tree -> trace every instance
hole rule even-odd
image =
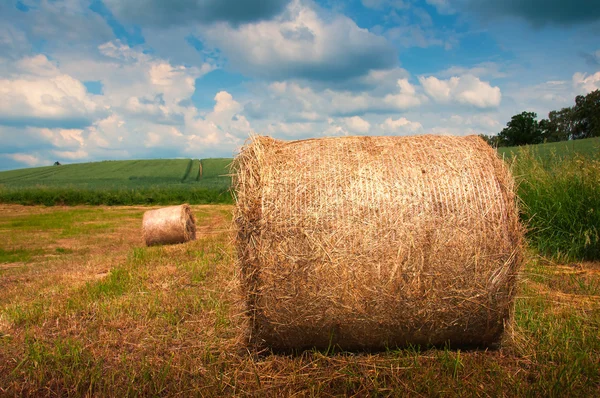
[[[489,136],[485,134],[479,134],[480,139],[481,138],[485,141],[491,146],[495,148],[499,147],[498,146],[498,136],[496,135]]]
[[[543,141],[548,142],[552,142],[565,141],[573,138],[574,132],[574,110],[571,106],[566,108],[563,108],[559,111],[551,111],[548,115],[548,119],[544,119],[539,122],[539,126],[542,134]]]
[[[576,97],[575,101],[576,103],[573,110],[574,128],[573,139],[600,137],[600,90],[596,90],[584,96],[580,95]]]
[[[59,166],[62,164],[58,161],[57,160],[54,164],[54,166]]]
[[[537,114],[534,112],[527,112],[525,111],[517,115],[514,115],[503,130],[498,135],[498,142],[499,146],[516,146],[541,143],[543,139],[539,125],[537,121]]]

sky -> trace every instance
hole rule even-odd
[[[542,119],[550,111],[574,104],[574,97],[600,88],[600,0],[583,0],[267,0],[0,0],[0,170],[112,159],[188,158],[233,157],[252,133],[288,140],[342,135],[497,134],[516,113],[533,110]]]

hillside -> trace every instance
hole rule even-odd
[[[54,205],[58,204],[69,205],[83,204],[96,205],[173,204],[187,202],[193,204],[220,203],[232,203],[232,198],[229,189],[231,182],[228,169],[231,159],[159,159],[148,160],[107,161],[23,169],[0,172],[0,203],[16,203],[28,205],[37,204]]]
[[[159,159],[155,160],[141,160],[109,161],[41,167],[0,172],[0,185],[10,188],[51,187],[68,187],[86,189],[128,189],[157,186],[189,184],[200,187],[213,188],[228,188],[230,182],[228,166],[230,159],[208,159],[204,160],[192,159]]]

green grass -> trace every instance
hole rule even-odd
[[[229,167],[233,159],[229,158],[214,158],[210,159],[201,159],[202,167],[202,179],[206,179],[224,177],[230,174]]]
[[[33,256],[39,255],[43,253],[43,251],[38,249],[34,250],[24,249],[5,249],[0,246],[0,264],[5,263],[23,262],[27,262],[31,260]]]
[[[60,205],[89,204],[93,205],[172,204],[187,202],[193,204],[216,203],[231,203],[232,199],[229,191],[230,179],[225,168],[229,161],[225,159],[208,159],[201,161],[197,159],[167,159],[156,160],[109,161],[34,168],[0,172],[0,202],[6,203]]]
[[[526,147],[514,152],[513,173],[518,183],[518,194],[521,201],[522,218],[528,230],[527,235],[530,244],[543,254],[563,261],[600,259],[600,159],[578,154],[563,156],[553,153],[546,153],[541,157],[535,148]]]
[[[531,149],[537,157],[544,161],[547,160],[551,161],[556,156],[563,158],[570,157],[576,155],[580,155],[597,159],[600,158],[600,138],[588,138],[590,139],[585,139],[542,144],[527,146],[527,148]],[[507,158],[511,158],[522,150],[522,147],[502,147],[498,149],[498,154]]]

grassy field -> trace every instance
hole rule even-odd
[[[212,396],[235,395],[277,396],[301,395],[308,396],[594,396],[600,391],[600,334],[600,263],[556,264],[530,254],[520,282],[514,322],[500,350],[487,352],[414,347],[377,353],[322,352],[310,351],[292,357],[255,352],[244,345],[246,322],[239,299],[238,279],[230,233],[230,205],[192,206],[198,220],[199,240],[181,245],[145,248],[140,234],[141,218],[146,207],[31,207],[0,205],[0,340],[0,396]]]
[[[569,157],[576,155],[580,155],[596,159],[600,159],[600,138],[588,138],[590,139],[585,139],[552,143],[548,143],[529,146],[529,147],[537,157],[543,160],[555,158],[557,156],[562,158]],[[508,158],[512,157],[523,149],[519,147],[502,147],[497,149],[500,155]]]
[[[166,204],[188,202],[196,204],[205,203],[231,203],[231,196],[228,192],[230,184],[228,164],[231,160],[215,159],[166,159],[158,160],[105,161],[100,162],[43,167],[0,172],[0,202],[5,203],[34,204],[65,204],[69,205],[84,204],[126,205],[137,204]]]

